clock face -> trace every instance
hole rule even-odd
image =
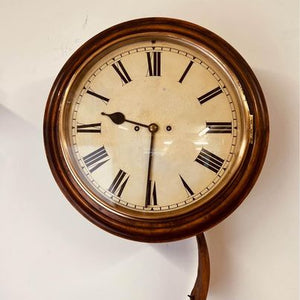
[[[48,98],[44,120],[44,137],[46,153],[51,170],[61,190],[78,211],[98,226],[118,236],[140,241],[153,242],[171,241],[193,236],[217,224],[230,214],[245,198],[253,186],[261,170],[267,150],[269,127],[267,109],[262,91],[256,78],[248,64],[229,44],[208,30],[184,21],[162,18],[147,18],[122,23],[106,30],[89,40],[72,55],[56,78]]]
[[[250,141],[250,124],[251,118],[244,94],[236,77],[218,57],[200,45],[155,33],[129,37],[95,53],[87,59],[70,82],[62,102],[59,117],[60,130],[59,135],[61,147],[70,172],[80,187],[89,197],[89,203],[94,206],[107,209],[117,213],[143,218],[159,218],[179,215],[206,204],[228,184],[243,161]]]

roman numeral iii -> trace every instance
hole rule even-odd
[[[104,147],[105,146],[103,146],[82,158],[85,164],[91,173],[93,172],[109,160],[110,159],[104,159],[109,156],[108,155]]]
[[[119,197],[121,197],[121,196],[126,185],[128,181],[129,177],[129,175],[125,172],[123,170],[119,170],[116,176],[113,181],[108,190],[112,193]]]
[[[230,122],[206,122],[206,127],[209,129],[207,133],[232,133],[232,123]]]
[[[147,52],[147,53],[148,71],[149,76],[161,76],[161,52]]]
[[[121,61],[115,62],[117,63],[112,64],[112,66],[121,79],[123,84],[126,84],[132,81],[132,80],[129,75]]]
[[[222,166],[224,162],[224,160],[216,155],[203,148],[199,154],[195,160],[195,161],[212,171],[216,173],[218,173]]]
[[[80,133],[101,133],[101,123],[92,123],[90,124],[83,124],[77,125],[77,132]]]

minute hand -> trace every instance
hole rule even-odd
[[[153,124],[150,124],[148,128],[151,134],[150,146],[148,162],[147,179],[146,194],[145,201],[145,205],[146,207],[150,205],[151,203],[151,181],[152,165],[153,149],[154,137],[154,133],[156,133],[157,132],[159,128],[156,124],[152,123]],[[153,204],[156,205],[156,199]]]
[[[111,114],[107,114],[103,112],[101,114],[105,116],[108,116],[112,121],[114,123],[118,125],[123,124],[121,123],[127,122],[133,124],[138,125],[142,127],[148,128],[151,126],[149,125],[143,124],[138,122],[126,119],[124,114],[120,112],[116,112]]]

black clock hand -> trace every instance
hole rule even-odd
[[[126,122],[137,125],[143,127],[148,128],[151,126],[149,125],[143,124],[141,123],[126,119],[124,114],[120,112],[116,112],[111,114],[107,114],[103,112],[101,114],[105,116],[108,116],[112,121],[114,123],[118,125],[122,124],[122,123]]]
[[[147,206],[151,204],[151,177],[152,163],[153,151],[154,133],[158,131],[158,125],[157,125],[153,123],[149,125],[146,125],[141,123],[126,119],[124,114],[120,112],[116,112],[111,114],[109,114],[102,112],[101,114],[105,116],[107,116],[111,119],[113,123],[119,125],[125,122],[131,123],[139,126],[148,128],[151,134],[150,146],[148,162],[147,177],[146,197],[145,198],[145,206]],[[154,206],[156,201],[154,198],[154,204]],[[153,197],[155,198],[156,196]]]
[[[147,185],[146,190],[145,205],[146,207],[150,205],[151,203],[151,177],[152,163],[153,151],[154,133],[158,131],[159,127],[155,124],[154,123],[150,124],[148,128],[151,134],[150,146],[148,163],[147,178]],[[154,191],[154,205],[158,203],[156,203],[156,194]]]

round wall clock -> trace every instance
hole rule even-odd
[[[253,186],[263,165],[268,143],[268,117],[266,105],[259,83],[245,60],[225,41],[206,29],[184,21],[164,18],[147,18],[122,23],[100,33],[88,41],[72,55],[59,73],[48,98],[44,121],[44,136],[46,153],[53,175],[64,194],[79,212],[96,225],[116,235],[137,241],[156,242],[177,240],[199,234],[223,220],[241,203]]]

